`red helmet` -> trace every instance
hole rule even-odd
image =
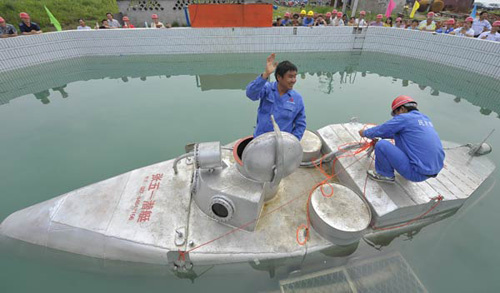
[[[24,12],[21,12],[19,15],[21,19],[29,18],[29,17],[28,13]]]
[[[391,113],[394,115],[394,111],[401,106],[402,106],[408,103],[413,103],[416,105],[417,103],[410,97],[405,95],[401,95],[399,96],[393,100],[391,107],[392,111]]]
[[[154,14],[150,17],[153,19],[158,19],[158,15],[156,14]]]
[[[474,20],[474,18],[470,17],[468,17],[464,20],[467,22],[473,22]]]

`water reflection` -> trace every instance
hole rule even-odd
[[[266,56],[262,54],[251,54],[241,55],[237,54],[219,55],[148,56],[112,57],[88,57],[58,62],[5,73],[0,76],[0,106],[17,97],[34,93],[35,97],[44,104],[50,104],[48,89],[59,92],[64,99],[70,96],[65,90],[66,85],[73,82],[107,78],[119,80],[126,83],[133,79],[144,81],[149,77],[188,75],[195,76],[195,83],[202,91],[226,89],[245,89],[246,84],[262,71],[262,64],[255,60],[263,60]],[[392,77],[394,82],[401,80],[403,88],[415,84],[423,91],[430,91],[431,96],[438,96],[442,92],[457,96],[457,102],[463,98],[480,107],[480,113],[488,116],[491,112],[500,113],[500,102],[497,98],[500,94],[498,81],[478,74],[464,72],[458,69],[391,55],[374,53],[364,53],[360,55],[353,55],[349,53],[312,53],[307,55],[283,53],[278,56],[282,60],[286,59],[291,60],[298,66],[300,79],[317,79],[320,85],[319,90],[327,94],[334,94],[336,82],[339,86],[354,86],[359,79],[376,75],[384,77]]]

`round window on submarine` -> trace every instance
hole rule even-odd
[[[223,205],[219,203],[216,203],[212,205],[212,211],[215,212],[213,213],[219,217],[224,218],[226,218],[229,214],[229,212],[227,208]]]
[[[232,218],[234,210],[233,211],[233,206],[230,200],[224,197],[218,196],[214,196],[212,199],[210,206],[210,209],[212,216],[218,220],[223,221],[228,221]]]

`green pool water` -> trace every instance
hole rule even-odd
[[[217,141],[228,143],[253,132],[258,104],[246,98],[244,87],[264,69],[266,54],[221,54],[217,55],[110,57],[74,59],[2,74],[0,80],[0,221],[13,212],[72,190],[143,166],[173,158],[184,152],[184,145],[193,142]],[[345,122],[356,116],[360,122],[381,123],[390,118],[390,102],[399,94],[411,95],[419,104],[420,110],[431,118],[442,139],[460,143],[479,142],[493,129],[498,129],[489,139],[494,151],[489,156],[497,166],[500,162],[500,89],[498,81],[479,75],[423,61],[381,54],[320,53],[278,54],[280,60],[288,59],[298,66],[299,74],[295,89],[303,95],[309,129],[314,130],[328,124]],[[142,273],[118,272],[104,261],[69,256],[36,258],[38,254],[58,254],[27,245],[14,254],[7,249],[0,249],[0,291],[5,292],[196,292],[263,292],[279,290],[279,278],[245,264],[210,268],[195,280],[179,279],[169,274],[168,268],[144,269]],[[424,228],[410,240],[403,235],[383,249],[400,252],[429,292],[496,292],[500,290],[497,274],[500,213],[496,212],[500,205],[498,175],[496,171],[454,217]],[[89,264],[101,270],[86,269]]]

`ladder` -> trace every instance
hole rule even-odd
[[[353,27],[354,40],[353,43],[352,51],[353,55],[360,55],[362,51],[366,34],[368,27]]]

